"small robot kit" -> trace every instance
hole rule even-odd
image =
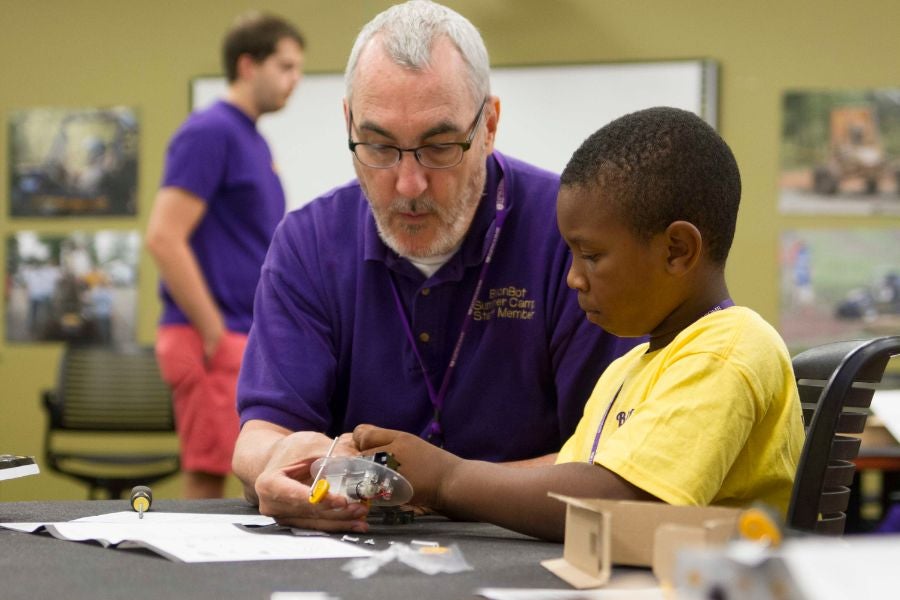
[[[345,496],[352,501],[364,502],[374,507],[395,507],[406,503],[413,497],[413,489],[410,483],[394,469],[398,466],[390,453],[380,452],[371,456],[353,457],[323,457],[312,464],[311,472],[318,473],[312,487],[312,494],[317,494],[317,488]],[[311,501],[318,501],[315,496],[311,496]],[[321,480],[327,483],[320,484]]]

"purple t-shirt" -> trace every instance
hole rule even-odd
[[[190,244],[213,296],[222,313],[228,330],[247,333],[250,329],[254,294],[259,277],[259,272],[275,229],[285,213],[285,197],[270,150],[251,119],[235,106],[220,100],[207,109],[192,114],[175,134],[169,145],[162,182],[162,187],[179,187],[206,201],[207,211],[190,238]],[[164,304],[161,324],[190,323],[171,296],[161,281],[160,294]]]
[[[392,278],[434,388],[440,388],[495,230],[495,195],[502,175],[509,209],[449,386],[441,417],[445,448],[463,457],[496,461],[522,459],[558,451],[573,431],[599,375],[610,362],[636,343],[618,339],[587,321],[566,281],[569,254],[556,228],[555,205],[559,177],[495,152],[488,160],[487,194],[459,251],[430,279],[385,246],[379,237],[369,205],[355,180],[288,215],[277,230],[264,265],[255,302],[255,316],[238,384],[238,405],[242,423],[257,418],[294,430],[314,430],[333,436],[364,422],[421,434],[428,428],[434,412],[422,370],[403,325],[390,282]]]

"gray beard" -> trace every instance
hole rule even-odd
[[[400,198],[395,199],[388,208],[377,211],[373,209],[377,230],[382,241],[401,257],[424,258],[446,254],[459,246],[469,229],[483,195],[486,178],[486,168],[483,161],[481,167],[477,170],[464,190],[465,197],[448,208],[439,207],[430,197],[426,196],[412,199]],[[408,247],[389,228],[390,215],[402,212],[436,214],[440,223],[434,239],[427,247]],[[416,236],[423,227],[419,225],[405,225],[400,228],[408,236]],[[360,179],[363,192],[369,197],[366,187]]]

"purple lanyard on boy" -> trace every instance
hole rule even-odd
[[[624,381],[620,385],[606,409],[604,413],[599,426],[596,432],[589,458],[589,464],[594,464],[594,461],[600,438],[608,416],[620,393],[624,385]],[[698,320],[712,313],[734,306],[734,302],[729,298],[727,298],[713,307],[696,320]]]
[[[395,283],[393,278],[389,278],[398,314],[412,348],[420,366],[434,412],[431,421],[421,437],[439,446],[443,446],[443,433],[440,422],[443,407],[452,374],[455,370],[459,354],[468,328],[471,323],[475,305],[480,293],[500,235],[503,223],[508,213],[508,208],[505,201],[506,196],[503,176],[497,186],[495,228],[480,274],[449,363],[447,367],[439,390],[435,390],[430,379],[423,359],[419,351]]]

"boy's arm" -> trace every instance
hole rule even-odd
[[[487,521],[529,535],[554,541],[562,541],[564,536],[566,507],[564,503],[547,495],[551,491],[569,496],[637,500],[656,500],[654,498],[603,467],[586,463],[569,463],[525,469],[517,469],[494,463],[460,460],[440,487],[436,507],[439,512],[456,519],[464,520]]]
[[[565,504],[546,495],[549,491],[573,496],[639,500],[656,500],[652,496],[602,467],[585,463],[570,463],[522,469],[488,462],[464,460],[432,445],[412,434],[362,425],[354,430],[354,441],[363,452],[386,451],[392,453],[399,463],[398,471],[410,481],[415,491],[413,503],[428,506],[452,518],[489,522],[533,536],[560,542],[564,537]]]

